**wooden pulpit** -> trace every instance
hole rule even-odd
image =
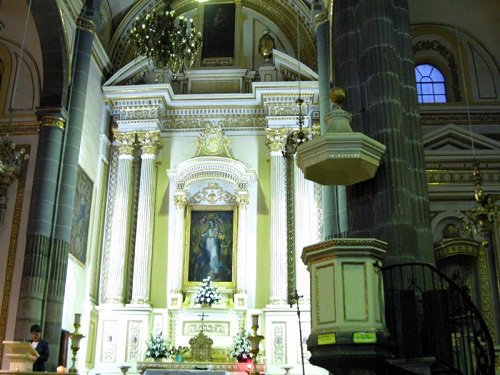
[[[32,372],[33,368],[33,364],[39,356],[38,352],[33,348],[29,342],[11,341],[3,341],[4,351],[5,355],[9,360],[9,371],[24,372]]]

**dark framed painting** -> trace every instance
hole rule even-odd
[[[221,4],[208,4],[204,6],[203,27],[202,59],[228,57],[233,59],[235,52],[235,3],[223,3]]]
[[[69,245],[69,253],[75,257],[80,262],[85,266],[86,259],[90,218],[90,212],[92,200],[93,182],[83,170],[83,169],[78,166],[76,190],[73,213],[73,218],[71,234],[71,239]]]
[[[184,270],[184,284],[189,287],[197,285],[204,279],[210,276],[213,282],[230,288],[234,287],[236,279],[237,220],[237,206],[188,206],[187,210],[186,219]]]

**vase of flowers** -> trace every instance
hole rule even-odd
[[[209,277],[204,279],[198,288],[195,297],[194,301],[196,304],[200,304],[204,307],[209,307],[213,304],[220,302],[221,298],[219,293],[216,287],[211,284],[211,278]]]
[[[147,342],[147,347],[145,355],[146,357],[154,360],[158,360],[164,358],[169,358],[169,351],[166,339],[165,339],[161,333],[159,334],[151,334],[150,338]]]
[[[179,363],[182,362],[182,358],[184,354],[188,351],[188,348],[183,346],[172,346],[169,350],[169,355],[173,358],[175,358],[175,361]]]
[[[229,356],[236,358],[240,362],[251,362],[251,347],[250,343],[248,339],[248,331],[243,327],[241,327],[238,332],[233,338],[232,344],[229,350]]]

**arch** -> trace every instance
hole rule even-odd
[[[451,87],[451,92],[453,95],[454,101],[462,101],[462,96],[460,90],[459,78],[458,71],[458,67],[455,58],[454,54],[444,45],[440,42],[436,40],[423,40],[416,42],[413,46],[413,50],[416,55],[416,64],[423,62],[424,58],[418,56],[418,52],[431,50],[437,52],[446,62],[447,71],[449,72],[449,75]],[[432,61],[433,65],[438,65],[439,63],[435,61]],[[440,72],[444,71],[441,67]]]
[[[34,1],[31,10],[37,29],[42,51],[43,71],[43,82],[40,103],[40,107],[65,107],[67,102],[68,97],[67,92],[69,83],[68,54],[68,48],[65,41],[66,32],[61,19],[61,14],[57,0]]]
[[[0,113],[6,114],[7,110],[6,105],[8,93],[8,88],[10,84],[10,79],[12,68],[12,63],[10,54],[6,46],[0,44],[0,61],[1,65],[0,80]]]
[[[262,15],[271,22],[276,25],[276,30],[282,30],[286,40],[282,43],[294,46],[297,44],[296,14],[298,11],[300,15],[299,22],[299,29],[301,37],[301,57],[306,65],[315,70],[317,66],[316,54],[310,52],[316,50],[315,38],[312,27],[308,8],[304,6],[298,8],[286,0],[270,0],[266,1],[258,0],[242,0],[241,4],[244,10],[246,8]],[[126,64],[134,58],[133,54],[133,50],[128,39],[129,31],[136,17],[158,7],[161,2],[160,0],[152,1],[143,0],[137,2],[123,19],[117,28],[110,43],[109,54],[111,60],[115,68],[118,69]],[[178,14],[188,15],[196,19],[197,6],[196,2],[184,0],[179,0],[174,2],[173,7]]]

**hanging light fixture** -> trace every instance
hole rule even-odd
[[[500,216],[500,205],[497,203],[500,202],[500,194],[485,194],[483,187],[481,173],[479,164],[476,160],[474,163],[473,177],[475,185],[474,195],[477,205],[471,209],[464,212],[468,223],[465,223],[464,229],[474,229],[475,233],[480,233],[486,235],[496,221]]]
[[[181,73],[190,69],[194,63],[200,49],[202,41],[201,34],[195,30],[194,24],[192,19],[186,19],[183,15],[176,17],[175,10],[171,10],[171,1],[165,0],[159,9],[153,9],[144,16],[136,18],[130,32],[131,40],[135,48],[136,55],[149,57],[157,69],[170,69],[174,79]]]

